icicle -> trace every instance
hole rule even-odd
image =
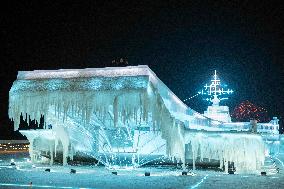
[[[114,99],[113,106],[113,111],[114,119],[113,117],[114,123],[114,127],[118,126],[117,125],[118,119],[118,99],[117,95]]]
[[[34,162],[34,151],[33,150],[34,146],[33,148],[34,142],[34,138],[29,138],[29,143],[30,141],[29,148],[29,153],[31,158],[31,162]]]
[[[53,165],[54,161],[53,150],[53,145],[51,142],[50,147],[50,165]]]
[[[56,137],[54,144],[54,155],[56,158],[57,153],[58,139]]]
[[[259,169],[263,165],[265,156],[264,152],[265,146],[262,140],[261,136],[256,135],[232,133],[233,134],[220,132],[220,133],[201,132],[199,133],[187,133],[187,142],[191,144],[192,148],[192,154],[193,162],[199,156],[201,160],[204,158],[219,160],[221,169],[224,165],[226,171],[228,168],[228,162],[234,162],[238,172],[253,171]],[[200,150],[200,154],[196,153]]]

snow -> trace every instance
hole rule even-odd
[[[10,154],[0,155],[0,185],[1,188],[28,188],[30,182],[34,183],[32,188],[86,188],[115,189],[113,188],[129,189],[138,188],[136,189],[149,188],[163,189],[170,188],[183,188],[187,189],[192,188],[213,188],[233,188],[231,189],[246,188],[258,189],[267,188],[283,188],[284,182],[284,169],[283,164],[284,158],[283,153],[275,157],[276,163],[280,169],[280,173],[266,176],[260,176],[260,174],[241,174],[229,175],[221,172],[197,170],[195,171],[190,170],[189,176],[181,176],[181,169],[161,167],[152,167],[140,168],[132,170],[117,170],[118,175],[111,175],[112,170],[108,170],[103,167],[97,166],[90,167],[82,166],[68,166],[64,167],[56,165],[52,166],[46,165],[38,165],[32,167],[31,163],[26,161],[27,153],[26,155],[16,154]],[[11,158],[14,158],[17,167],[12,167],[8,165]],[[70,174],[70,168],[77,170],[76,174]],[[150,176],[145,178],[144,174],[146,171],[150,172]],[[45,172],[45,168],[50,168],[52,172]]]

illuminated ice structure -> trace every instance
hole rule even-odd
[[[212,102],[212,106],[208,106],[207,111],[204,112],[204,115],[215,120],[221,121],[224,122],[231,122],[231,118],[229,112],[229,107],[227,106],[221,106],[219,105],[220,101],[227,99],[229,99],[227,97],[223,97],[223,95],[228,95],[233,93],[233,90],[227,89],[226,91],[223,87],[220,80],[217,76],[216,69],[212,80],[210,85],[205,84],[204,89],[205,87],[204,91],[203,89],[197,93],[207,97],[205,100]]]
[[[219,166],[227,171],[229,162],[234,162],[237,172],[252,172],[259,171],[265,162],[265,144],[261,135],[251,131],[251,124],[238,127],[237,131],[230,131],[236,127],[207,117],[193,110],[186,105],[175,95],[166,86],[152,71],[148,66],[129,66],[127,67],[48,70],[20,71],[9,93],[9,117],[14,120],[14,129],[18,131],[20,120],[20,115],[29,115],[31,119],[39,120],[42,114],[45,120],[44,129],[28,130],[19,130],[22,134],[26,136],[30,142],[29,151],[32,161],[36,163],[42,154],[50,157],[50,164],[52,164],[55,157],[60,155],[63,159],[63,165],[67,165],[67,159],[77,155],[95,158],[109,168],[126,167],[138,167],[151,162],[161,164],[170,160],[184,163],[181,165],[192,164],[194,170],[196,164],[204,162],[209,165],[212,161],[219,162]]]
[[[206,84],[202,90],[197,93],[205,98],[205,100],[210,102],[213,104],[210,106],[208,106],[207,111],[204,112],[204,116],[220,121],[225,128],[230,128],[230,130],[245,131],[249,131],[259,133],[263,138],[266,143],[267,149],[269,154],[273,154],[278,153],[279,149],[279,143],[280,139],[279,130],[279,120],[275,117],[268,123],[259,123],[255,120],[251,120],[250,122],[231,122],[231,117],[229,111],[229,106],[220,106],[219,103],[223,100],[227,100],[229,95],[233,93],[233,90],[225,88],[228,86],[222,84],[220,79],[218,78],[216,70],[215,71],[210,85]]]

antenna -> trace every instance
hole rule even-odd
[[[211,83],[209,86],[208,84],[204,85],[203,89],[197,93],[205,97],[204,100],[214,103],[212,104],[218,106],[220,101],[229,99],[228,98],[228,94],[229,95],[233,93],[233,90],[229,89],[226,89],[226,86],[221,84],[221,80],[219,78],[217,74],[217,73],[216,69],[214,72],[213,79],[211,79]]]

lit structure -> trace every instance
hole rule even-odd
[[[118,68],[104,68],[68,70],[41,70],[20,72],[9,93],[9,116],[15,121],[14,129],[18,130],[20,114],[28,114],[33,119],[39,120],[43,114],[46,124],[44,129],[28,130],[19,131],[27,137],[30,143],[29,150],[33,162],[37,161],[41,154],[49,155],[51,165],[55,156],[62,156],[63,165],[67,165],[67,159],[79,154],[85,156],[96,158],[106,166],[111,168],[124,165],[136,167],[152,162],[160,163],[167,162],[174,159],[184,164],[192,162],[194,169],[197,162],[204,162],[210,165],[210,160],[217,160],[221,168],[225,167],[225,171],[228,171],[228,162],[234,162],[238,172],[255,171],[260,170],[265,158],[265,144],[260,134],[248,132],[251,128],[251,124],[241,126],[212,119],[197,112],[188,107],[176,96],[168,88],[147,66],[131,66]],[[215,75],[208,94],[213,95],[213,106],[219,110],[219,94],[231,94],[231,90],[226,91],[219,87],[220,82]],[[235,129],[239,132],[230,132]]]
[[[202,90],[198,92],[198,94],[204,96],[206,101],[212,102],[212,106],[208,106],[207,111],[204,111],[204,116],[211,118],[218,121],[222,121],[222,130],[233,131],[250,131],[255,133],[259,133],[264,139],[268,148],[270,154],[278,153],[279,143],[279,120],[275,117],[268,123],[257,123],[261,119],[260,116],[264,117],[263,120],[267,119],[267,116],[264,115],[265,109],[258,107],[247,101],[245,103],[241,103],[238,108],[234,112],[234,116],[241,119],[242,116],[246,118],[252,115],[252,119],[247,122],[232,122],[228,106],[220,106],[219,103],[223,100],[227,100],[228,98],[227,96],[233,93],[233,90],[229,89],[225,89],[226,85],[222,85],[221,80],[218,78],[216,70],[215,70],[213,78],[210,85],[206,84]]]
[[[26,152],[28,149],[29,145],[28,141],[24,140],[0,140],[0,151],[9,152]]]
[[[202,90],[197,93],[203,96],[205,100],[212,103],[212,105],[208,107],[206,112],[205,110],[203,115],[212,119],[222,122],[222,129],[227,130],[232,130],[243,131],[254,130],[259,133],[266,134],[266,138],[268,136],[279,140],[279,120],[275,117],[268,123],[257,123],[259,118],[263,114],[259,114],[265,110],[263,108],[257,107],[251,103],[247,101],[245,103],[241,103],[237,109],[234,113],[236,117],[240,117],[244,114],[252,114],[254,118],[248,122],[231,122],[231,117],[229,113],[229,106],[220,106],[219,103],[223,100],[227,100],[228,98],[227,96],[233,93],[233,90],[229,89],[225,89],[227,85],[222,85],[221,80],[218,78],[216,70],[215,71],[210,85],[206,84]]]
[[[212,81],[211,79],[211,84],[209,85],[206,84],[204,87],[206,89],[203,89],[199,92],[198,93],[206,97],[206,101],[212,102],[212,106],[208,106],[207,111],[204,112],[204,115],[215,120],[221,121],[224,122],[231,122],[231,118],[229,112],[229,107],[227,106],[221,106],[219,105],[220,101],[228,99],[227,97],[222,97],[225,95],[229,95],[233,93],[233,90],[229,89],[225,89],[217,75],[216,70],[215,71]]]

